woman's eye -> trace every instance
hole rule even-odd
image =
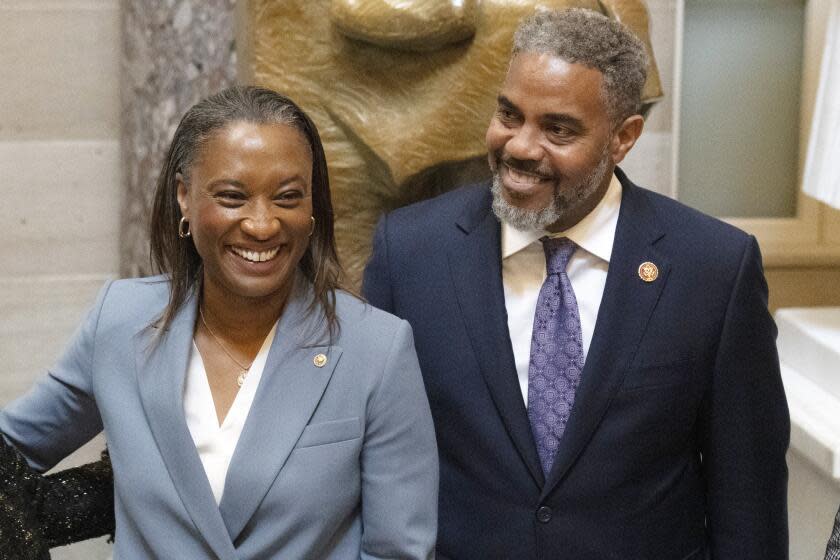
[[[244,194],[240,192],[236,191],[222,191],[215,194],[215,197],[223,203],[235,205],[244,202],[246,198]]]
[[[278,203],[286,205],[295,203],[303,198],[303,192],[296,190],[290,190],[279,194],[275,199]]]

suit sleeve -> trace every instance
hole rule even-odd
[[[750,237],[742,258],[723,324],[711,382],[708,392],[700,427],[701,451],[706,484],[709,542],[713,559],[788,559],[787,488],[786,452],[789,444],[790,422],[775,342],[777,330],[767,308],[768,289],[763,273],[760,253],[755,239]]]
[[[381,380],[369,398],[364,443],[361,460],[363,529],[361,558],[365,560],[396,558],[407,560],[425,560],[433,558],[437,530],[438,458],[432,419],[414,347],[411,329],[406,321],[401,321],[390,351]]]
[[[387,214],[379,220],[375,231],[371,256],[365,268],[362,289],[364,298],[373,306],[392,313],[394,312],[389,262],[387,235]]]
[[[109,282],[100,292],[95,303],[58,361],[26,394],[9,404],[0,414],[0,431],[7,441],[22,454],[33,468],[39,471],[47,470],[88,441],[102,430],[102,423],[93,393],[92,373],[96,336],[101,309],[110,286]]]

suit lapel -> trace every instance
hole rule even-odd
[[[179,496],[198,531],[220,559],[235,559],[235,551],[228,537],[210,486],[187,425],[183,407],[183,392],[186,371],[192,343],[197,301],[194,294],[184,303],[166,332],[160,332],[154,328],[144,328],[135,338],[136,368],[140,397],[150,428],[168,472]]]
[[[552,468],[543,491],[543,497],[547,496],[567,472],[592,435],[623,380],[625,373],[635,354],[669,274],[670,266],[666,258],[657,252],[653,244],[664,235],[657,227],[656,216],[641,190],[630,183],[618,168],[616,172],[623,185],[622,203],[605,287],[593,337],[575,399],[574,407]],[[639,265],[649,261],[658,266],[659,274],[654,282],[644,282],[639,275]]]
[[[221,503],[219,507],[230,538],[234,543],[273,484],[314,412],[329,381],[342,352],[340,347],[327,345],[327,335],[317,315],[308,317],[308,304],[313,297],[310,289],[301,289],[290,299],[279,322],[258,389],[230,464]],[[326,354],[326,364],[321,367],[315,366],[314,359],[319,354]]]
[[[543,485],[543,475],[518,381],[508,327],[501,270],[500,224],[490,209],[491,195],[488,187],[480,204],[468,204],[464,213],[457,222],[460,234],[449,248],[449,266],[462,316],[476,357],[494,403],[516,448],[538,486]]]

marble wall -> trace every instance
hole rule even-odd
[[[125,191],[120,242],[122,276],[150,275],[147,223],[156,182],[167,147],[184,112],[197,101],[234,83],[236,57],[233,10],[235,0],[147,0],[143,2],[123,1],[123,47],[121,71],[122,91],[123,184]]]
[[[120,26],[118,0],[4,0],[0,4],[0,120],[0,175],[3,179],[0,227],[4,240],[0,247],[0,348],[0,404],[4,404],[27,389],[38,375],[55,360],[104,280],[117,273],[120,201],[119,128],[119,48]],[[110,546],[101,539],[53,551],[54,560],[95,560],[109,557]],[[103,442],[98,438],[61,465],[97,458]]]

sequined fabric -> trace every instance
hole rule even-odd
[[[835,520],[832,533],[827,545],[825,556],[824,560],[840,560],[840,510],[838,510]]]
[[[49,559],[49,548],[108,534],[114,534],[113,498],[113,482],[110,462],[106,450],[101,461],[43,476],[33,471],[19,453],[0,437],[0,560],[12,560]]]

